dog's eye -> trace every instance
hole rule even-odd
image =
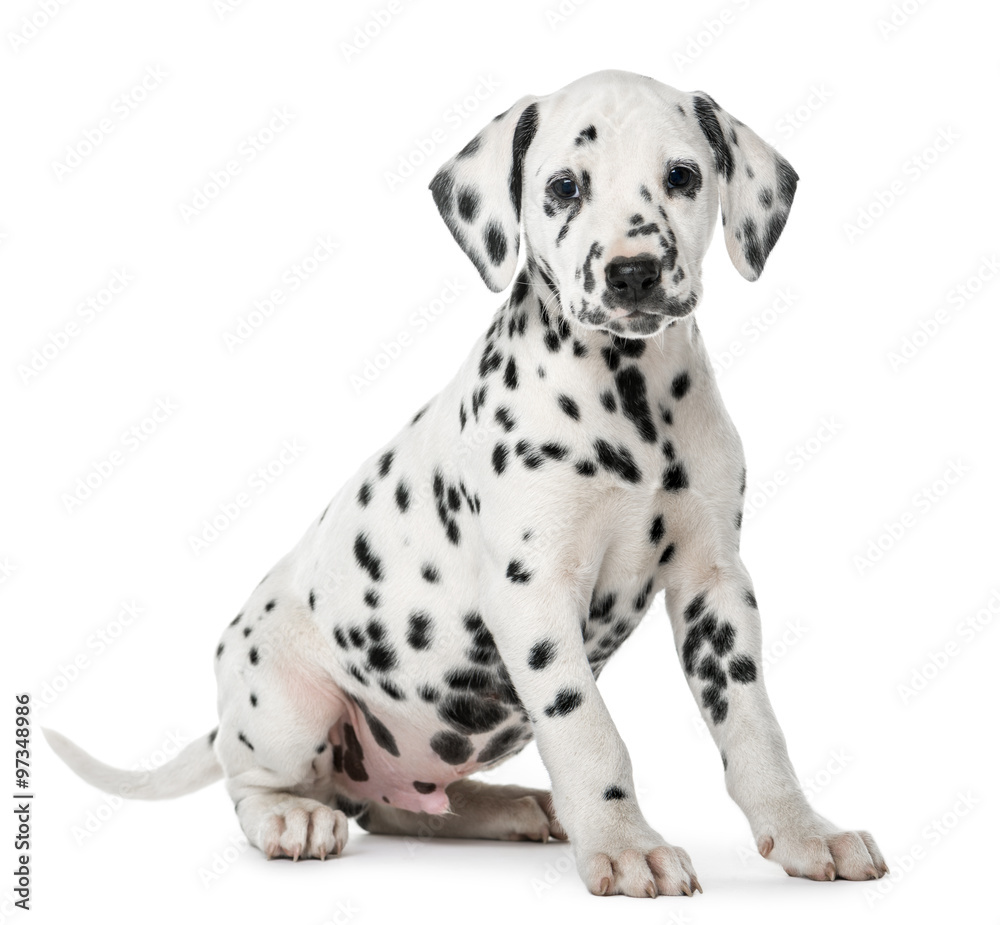
[[[673,188],[680,188],[686,186],[690,180],[691,176],[691,170],[683,166],[673,166],[668,174],[667,181],[668,189]]]
[[[557,197],[564,199],[573,199],[580,197],[580,191],[576,182],[571,177],[561,177],[550,183],[550,188]]]

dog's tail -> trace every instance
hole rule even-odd
[[[132,799],[152,800],[174,798],[196,791],[223,777],[223,769],[216,756],[213,747],[216,731],[200,737],[183,748],[175,758],[160,767],[150,771],[117,769],[98,761],[66,737],[54,730],[42,728],[45,738],[56,753],[76,774],[90,784],[106,792]]]

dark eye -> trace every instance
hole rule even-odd
[[[691,178],[691,170],[683,166],[673,166],[668,173],[667,182],[668,189],[673,188],[680,188],[686,186]]]
[[[580,194],[579,188],[576,182],[570,177],[561,177],[550,183],[550,188],[557,197],[564,199],[571,199],[578,198]]]

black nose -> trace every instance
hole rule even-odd
[[[640,301],[650,293],[660,280],[660,262],[651,258],[640,257],[636,258],[615,258],[606,265],[605,273],[608,286],[613,292],[629,301]]]

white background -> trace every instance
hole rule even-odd
[[[69,3],[47,22],[40,1],[9,0],[0,13],[0,272],[3,319],[0,359],[5,442],[0,537],[6,771],[13,776],[13,693],[34,694],[33,922],[288,921],[309,925],[407,920],[502,922],[532,917],[668,923],[996,920],[996,667],[1000,590],[997,404],[998,281],[971,279],[1000,254],[996,225],[996,5],[983,2],[626,2],[463,4],[455,0],[399,0],[373,40],[355,32],[388,3],[271,2]],[[780,148],[802,176],[790,221],[759,283],[745,283],[728,262],[719,233],[705,266],[706,295],[697,314],[748,457],[750,503],[742,548],[762,605],[769,689],[800,775],[825,816],[875,833],[893,871],[882,885],[794,881],[755,855],[746,822],[725,794],[720,763],[678,669],[661,601],[603,675],[600,685],[630,749],[645,814],[666,837],[691,851],[705,895],[653,901],[590,898],[570,866],[566,845],[418,842],[369,836],[354,827],[342,859],[292,865],[235,848],[239,827],[221,784],[172,804],[109,805],[54,758],[38,729],[50,724],[119,766],[151,761],[215,725],[212,658],[218,636],[255,585],[360,463],[450,378],[497,305],[440,222],[426,186],[437,166],[524,92],[545,93],[605,66],[637,71],[684,89],[701,89]],[[232,350],[224,338],[277,286],[286,301]],[[197,555],[190,539],[242,491],[252,502]],[[544,786],[545,774],[533,747],[490,777]],[[282,281],[326,236],[339,246],[295,291]],[[2,896],[11,886],[13,816],[4,809]],[[300,448],[271,482],[251,481],[290,441]],[[428,324],[413,319],[451,284],[461,294]],[[159,405],[176,409],[137,440],[126,435]],[[86,476],[100,483],[81,504],[65,502]],[[239,170],[220,194],[211,179],[234,159]],[[181,212],[199,190],[214,195],[194,218]],[[117,271],[131,282],[114,299],[101,292]],[[102,482],[91,469],[117,451],[120,462]],[[76,307],[92,296],[108,303],[89,321]],[[288,123],[263,146],[275,109]],[[910,358],[893,364],[908,337]]]

